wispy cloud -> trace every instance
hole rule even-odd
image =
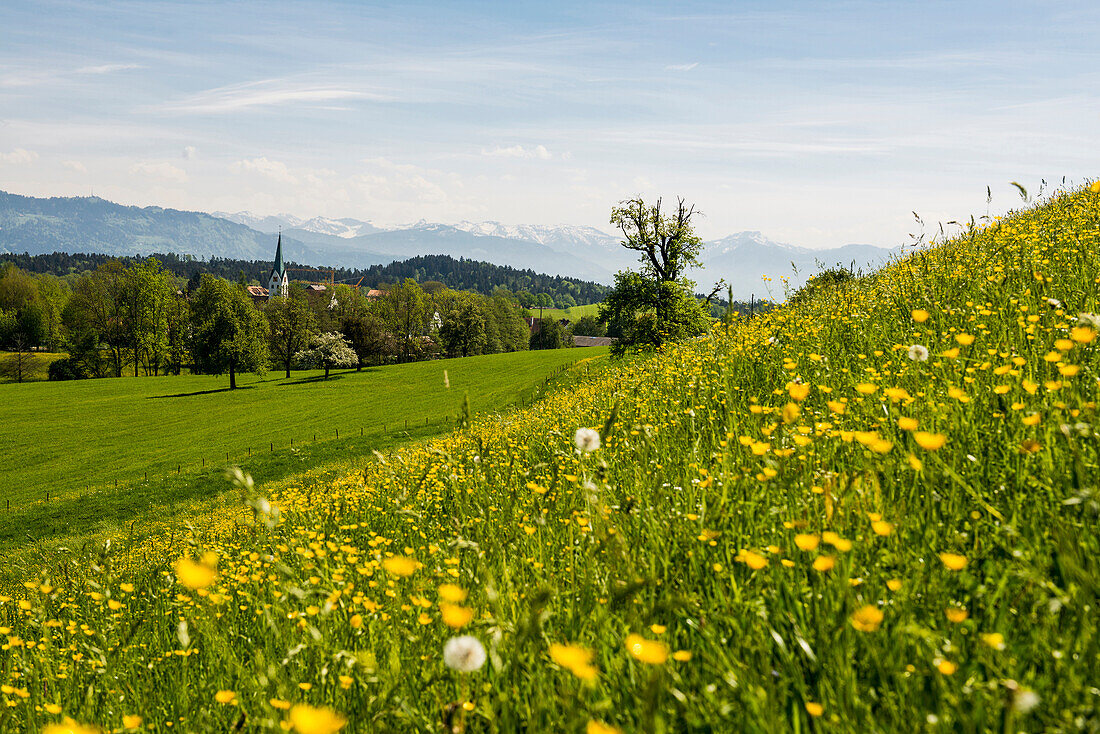
[[[87,168],[81,162],[72,160],[67,160],[62,162],[62,166],[78,173],[87,173]]]
[[[197,154],[197,150],[195,146],[188,145],[184,147],[181,153],[181,157],[185,160],[192,160],[196,158]]]
[[[689,71],[699,66],[699,62],[692,62],[694,63],[678,64],[669,65],[665,66],[665,70],[674,71]]]
[[[298,183],[298,179],[290,173],[289,169],[284,163],[263,157],[238,161],[234,164],[234,168],[237,172],[256,173],[279,182],[293,184]]]
[[[310,106],[341,100],[368,99],[377,101],[387,99],[384,95],[336,85],[316,85],[297,83],[289,83],[285,80],[269,80],[259,82],[221,87],[205,91],[178,101],[164,104],[158,108],[162,111],[187,114],[206,113],[212,114],[236,112],[259,107],[303,105]]]
[[[0,153],[0,162],[11,164],[30,164],[39,158],[38,154],[33,151],[27,150],[23,148],[16,148],[9,153]]]
[[[548,160],[552,158],[553,154],[543,145],[525,148],[519,144],[507,147],[497,147],[493,149],[483,149],[482,154],[486,156],[501,157],[508,157],[524,159],[533,159]]]
[[[129,63],[127,64],[115,63],[117,64],[108,64],[92,66],[84,66],[76,70],[76,74],[85,74],[98,75],[127,70],[132,70],[144,68],[142,65]]]
[[[131,174],[167,180],[182,183],[188,180],[187,173],[183,170],[167,162],[142,161],[131,166],[129,170]]]

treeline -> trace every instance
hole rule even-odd
[[[333,268],[335,282],[355,284],[362,280],[362,287],[378,289],[410,279],[420,283],[438,281],[452,289],[471,291],[488,296],[500,287],[517,294],[527,293],[536,299],[543,293],[550,299],[546,305],[561,308],[600,302],[608,291],[607,287],[594,282],[580,281],[467,259],[456,259],[446,255],[428,255],[363,269]],[[168,253],[152,255],[166,271],[179,278],[196,281],[204,272],[232,281],[265,285],[272,265],[269,261],[252,261],[214,257],[206,261],[183,255]],[[91,253],[55,253],[39,255],[0,254],[0,262],[9,262],[27,272],[60,276],[84,273],[116,260],[126,267],[145,261],[143,257],[122,257]],[[291,262],[290,268],[306,267]]]
[[[30,274],[9,263],[0,266],[0,349],[11,351],[0,364],[7,376],[18,381],[28,378],[34,351],[67,351],[70,356],[50,364],[50,379],[140,375],[179,374],[185,369],[204,374],[228,374],[234,387],[236,374],[276,367],[286,372],[301,367],[350,367],[571,345],[570,333],[551,318],[530,328],[518,296],[501,287],[488,295],[448,288],[439,283],[420,284],[410,278],[385,289],[379,298],[368,299],[362,290],[343,284],[320,292],[291,283],[287,296],[256,303],[242,284],[207,273],[185,279],[164,268],[156,258],[136,262],[109,261],[79,275]]]

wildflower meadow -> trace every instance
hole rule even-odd
[[[50,567],[0,596],[0,731],[370,732],[1100,731],[1100,461],[1096,405],[1100,391],[1100,185],[1050,194],[1039,204],[916,249],[876,273],[828,288],[764,315],[730,314],[701,339],[577,370],[574,382],[528,408],[492,414],[442,437],[348,464],[337,481],[301,474],[260,495],[243,472],[233,477],[241,508],[159,537],[137,552],[106,546],[91,567]]]

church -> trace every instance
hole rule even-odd
[[[272,271],[269,278],[268,293],[268,299],[276,297],[287,297],[289,285],[287,270],[284,263],[281,246],[281,232],[280,232],[277,245],[277,249]]]

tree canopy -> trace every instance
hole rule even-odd
[[[193,334],[193,359],[197,371],[215,375],[230,373],[230,389],[236,389],[236,372],[251,371],[262,375],[267,366],[267,326],[262,315],[253,306],[245,291],[234,283],[208,275],[203,275],[198,288],[192,296],[191,310]]]
[[[622,246],[639,253],[640,272],[626,270],[616,274],[615,285],[599,308],[599,321],[609,324],[609,332],[619,337],[612,352],[620,354],[628,348],[656,348],[667,342],[702,334],[709,323],[706,310],[693,293],[694,284],[684,274],[689,266],[698,266],[702,242],[692,228],[692,218],[701,214],[679,198],[675,214],[663,214],[661,198],[651,205],[639,197],[621,202],[612,210],[611,223],[619,227],[623,235]]]

